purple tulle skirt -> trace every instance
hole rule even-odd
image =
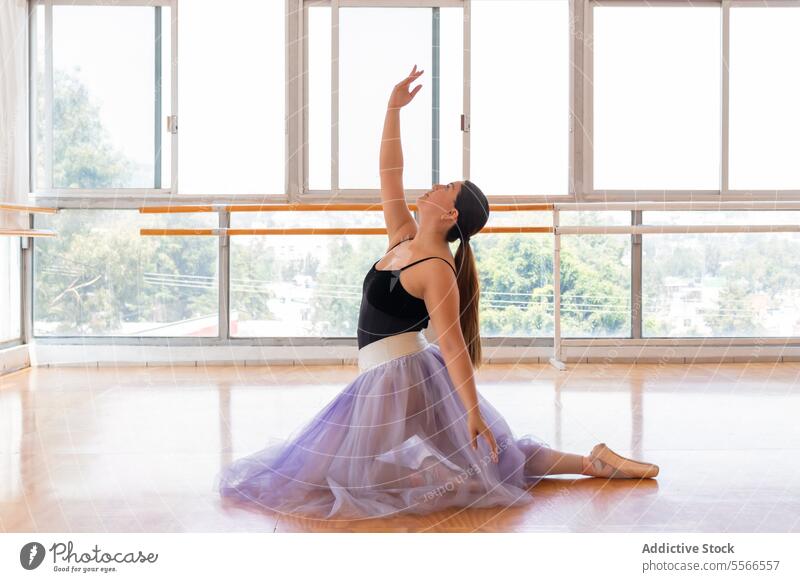
[[[499,463],[492,462],[487,442],[480,436],[477,450],[472,448],[468,435],[467,414],[450,377],[438,345],[426,342],[423,349],[393,358],[360,373],[311,420],[290,437],[233,462],[217,473],[213,488],[224,498],[255,505],[271,511],[315,518],[358,519],[405,514],[424,514],[448,508],[478,508],[525,505],[533,500],[528,488],[542,478],[526,471],[526,463],[545,442],[531,434],[515,437],[502,415],[478,392],[479,407],[498,444]]]

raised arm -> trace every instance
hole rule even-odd
[[[409,103],[421,88],[419,84],[412,92],[408,91],[409,85],[421,75],[423,71],[416,71],[416,64],[410,75],[394,87],[387,106],[380,151],[380,175],[382,203],[390,247],[401,240],[414,236],[417,231],[417,224],[408,208],[403,187],[403,158],[400,125],[400,109]]]

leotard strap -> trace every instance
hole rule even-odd
[[[432,256],[430,257],[423,258],[414,262],[399,269],[401,271],[406,269],[423,261],[430,259],[442,259],[453,271],[457,279],[457,274],[453,266],[445,259],[441,257],[437,256]]]
[[[400,241],[393,245],[388,249],[386,253],[387,253],[400,244],[407,241],[412,239],[413,237],[409,238],[406,238]]]

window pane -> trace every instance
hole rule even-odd
[[[167,131],[167,117],[173,113],[172,108],[172,31],[171,14],[168,8],[162,8],[161,37],[161,71],[160,82],[161,104],[158,122],[160,137],[159,141],[160,147],[161,182],[156,185],[164,189],[170,189],[172,178],[172,134]]]
[[[331,9],[327,7],[308,7],[308,65],[309,69],[308,80],[308,188],[314,190],[329,190],[331,185]]]
[[[386,252],[385,236],[346,236],[288,235],[262,237],[234,236],[231,241],[231,333],[233,337],[356,336],[362,282],[372,264]],[[548,235],[485,234],[472,241],[478,263],[481,288],[481,332],[484,337],[550,337],[553,331],[552,237]],[[562,327],[565,336],[628,336],[630,328],[630,236],[565,236],[562,248]],[[341,213],[300,212],[296,213],[233,213],[234,228],[341,227]],[[630,224],[629,212],[582,213],[563,213],[563,224]],[[550,214],[533,212],[504,212],[491,215],[489,226],[550,224]],[[355,213],[347,223],[359,227],[383,226],[381,213]]]
[[[305,337],[334,336],[355,337],[363,280],[373,263],[386,252],[386,236],[364,236],[278,235],[272,236],[240,236],[231,238],[231,336],[236,337]],[[235,228],[288,228],[297,227],[328,228],[342,225],[343,213],[300,212],[278,213],[236,213],[231,216]],[[382,212],[358,212],[347,216],[347,225],[354,227],[384,227]]]
[[[678,7],[673,6],[603,7],[594,7],[594,186],[596,190],[617,189],[718,189],[720,184],[720,9],[712,6]]]
[[[631,315],[630,300],[631,294],[630,235],[568,235],[561,238],[561,275],[562,335],[566,337],[630,337]],[[630,225],[630,212],[562,212],[561,225],[568,226]]]
[[[532,0],[514,1],[476,0],[472,2],[471,91],[471,179],[488,194],[567,194],[568,188],[569,94],[569,9],[567,0]]]
[[[218,324],[218,289],[217,285],[218,241],[216,237],[143,237],[138,234],[141,227],[216,227],[216,215],[142,215],[132,210],[117,211],[103,210],[89,211],[63,210],[56,215],[36,218],[37,227],[54,229],[59,235],[54,239],[36,239],[34,250],[34,334],[40,336],[144,336],[153,337],[216,336]]]
[[[225,4],[224,9],[217,0],[193,0],[179,5],[179,191],[186,194],[276,194],[285,192],[285,3],[259,0],[236,0]]]
[[[553,337],[553,252],[551,235],[530,235],[494,234],[481,236],[472,241],[478,262],[481,291],[481,328],[483,336]],[[630,329],[630,235],[570,235],[562,238],[561,299],[562,334],[566,337],[628,337]],[[562,212],[562,225],[629,225],[630,212]],[[550,225],[551,215],[539,212],[500,212],[491,215],[488,226]]]
[[[643,334],[649,337],[729,337],[800,336],[800,237],[797,233],[738,233],[720,234],[643,235]],[[797,212],[644,212],[644,221],[648,224],[796,224],[800,217]]]
[[[410,73],[414,65],[425,72],[410,88],[423,84],[422,88],[411,103],[401,110],[401,134],[404,158],[404,187],[408,189],[430,188],[432,183],[431,144],[432,8],[342,8],[339,12],[340,71],[339,104],[339,187],[345,189],[380,189],[379,154],[387,103],[394,86]]]
[[[20,310],[21,306],[20,301],[21,282],[20,277],[20,239],[16,237],[0,236],[0,307],[0,342],[20,338],[21,334],[20,326],[21,316]]]
[[[47,151],[45,141],[46,115],[51,114],[45,107],[45,86],[44,82],[46,33],[45,28],[45,6],[38,4],[33,7],[35,11],[35,19],[33,23],[35,30],[31,30],[32,43],[30,64],[32,109],[31,113],[35,118],[35,125],[31,139],[33,146],[31,164],[35,164],[32,188],[36,190],[52,187],[52,174],[48,175],[46,171],[47,166],[46,157]]]
[[[499,234],[482,234],[472,238],[470,243],[476,256],[480,286],[480,313],[481,335],[485,337],[552,337],[553,320],[552,236],[545,234]],[[487,226],[536,226],[549,224],[549,214],[541,212],[495,212],[490,215]],[[451,248],[455,254],[459,243],[454,243]]]
[[[231,246],[231,335],[235,337],[257,337],[316,336],[355,337],[363,280],[369,269],[386,251],[386,236],[344,236],[288,235],[263,237],[232,237]],[[483,235],[472,242],[478,261],[481,280],[481,323],[483,336],[546,336],[552,334],[552,240],[546,235],[498,235]],[[341,213],[298,212],[294,213],[239,213],[233,215],[234,227],[341,227]],[[490,219],[491,225],[532,224],[545,224],[550,218],[542,213],[521,213],[498,213]],[[354,214],[348,218],[348,224],[355,227],[383,227],[383,215],[371,212]],[[509,263],[508,256],[519,258]]]
[[[731,189],[800,189],[800,142],[796,139],[800,131],[800,111],[797,106],[800,101],[800,73],[797,68],[797,56],[800,52],[800,39],[797,34],[800,24],[800,10],[795,7],[748,8],[731,8],[730,27],[730,156],[729,184]]]
[[[405,188],[428,189],[432,183],[432,34],[436,11],[430,8],[341,8],[340,16],[339,188],[378,189],[380,185],[379,162],[380,143],[388,98],[394,85],[409,73],[414,63],[425,72],[419,81],[424,87],[401,114],[404,166],[404,184]],[[442,8],[437,11],[440,35],[439,162],[439,181],[444,183],[462,177],[462,139],[460,117],[463,107],[463,10],[459,8]],[[309,189],[330,189],[330,11],[324,8],[310,8],[309,24]],[[414,53],[408,54],[397,51],[398,42],[406,47],[410,38]]]
[[[463,31],[464,21],[462,8],[442,7],[440,11],[440,76],[439,163],[440,172],[438,182],[444,184],[463,178],[463,136],[460,125],[460,117],[463,111]]]
[[[44,21],[41,10],[37,14],[37,88],[38,188],[156,188],[155,108],[156,82],[155,54],[156,14],[161,14],[162,30],[169,29],[170,8],[103,6],[53,6],[53,98],[52,111],[45,112],[44,61]],[[46,172],[46,157],[51,145],[44,129],[44,118],[52,113],[52,175]],[[170,157],[170,140],[162,139],[161,159]],[[161,86],[170,84],[170,73],[169,69],[162,71]],[[162,47],[169,63],[169,39]],[[169,112],[168,103],[162,97],[162,112]]]

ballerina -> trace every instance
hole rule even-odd
[[[469,180],[438,184],[417,199],[419,224],[408,209],[403,188],[399,111],[413,99],[423,85],[410,92],[407,87],[423,73],[414,67],[410,75],[394,87],[388,103],[380,155],[382,203],[390,245],[385,255],[374,263],[364,278],[358,324],[359,375],[293,436],[233,462],[218,472],[214,486],[222,497],[249,502],[270,510],[309,517],[352,519],[427,513],[453,507],[516,506],[532,502],[531,486],[547,475],[574,474],[606,478],[653,478],[659,473],[656,465],[622,457],[600,442],[586,456],[552,449],[545,441],[531,434],[515,436],[503,416],[477,391],[473,373],[481,364],[478,310],[479,284],[470,238],[482,229],[489,217],[489,202],[479,187]],[[438,342],[428,342],[422,331],[432,321]],[[454,258],[448,243],[461,239]]]

